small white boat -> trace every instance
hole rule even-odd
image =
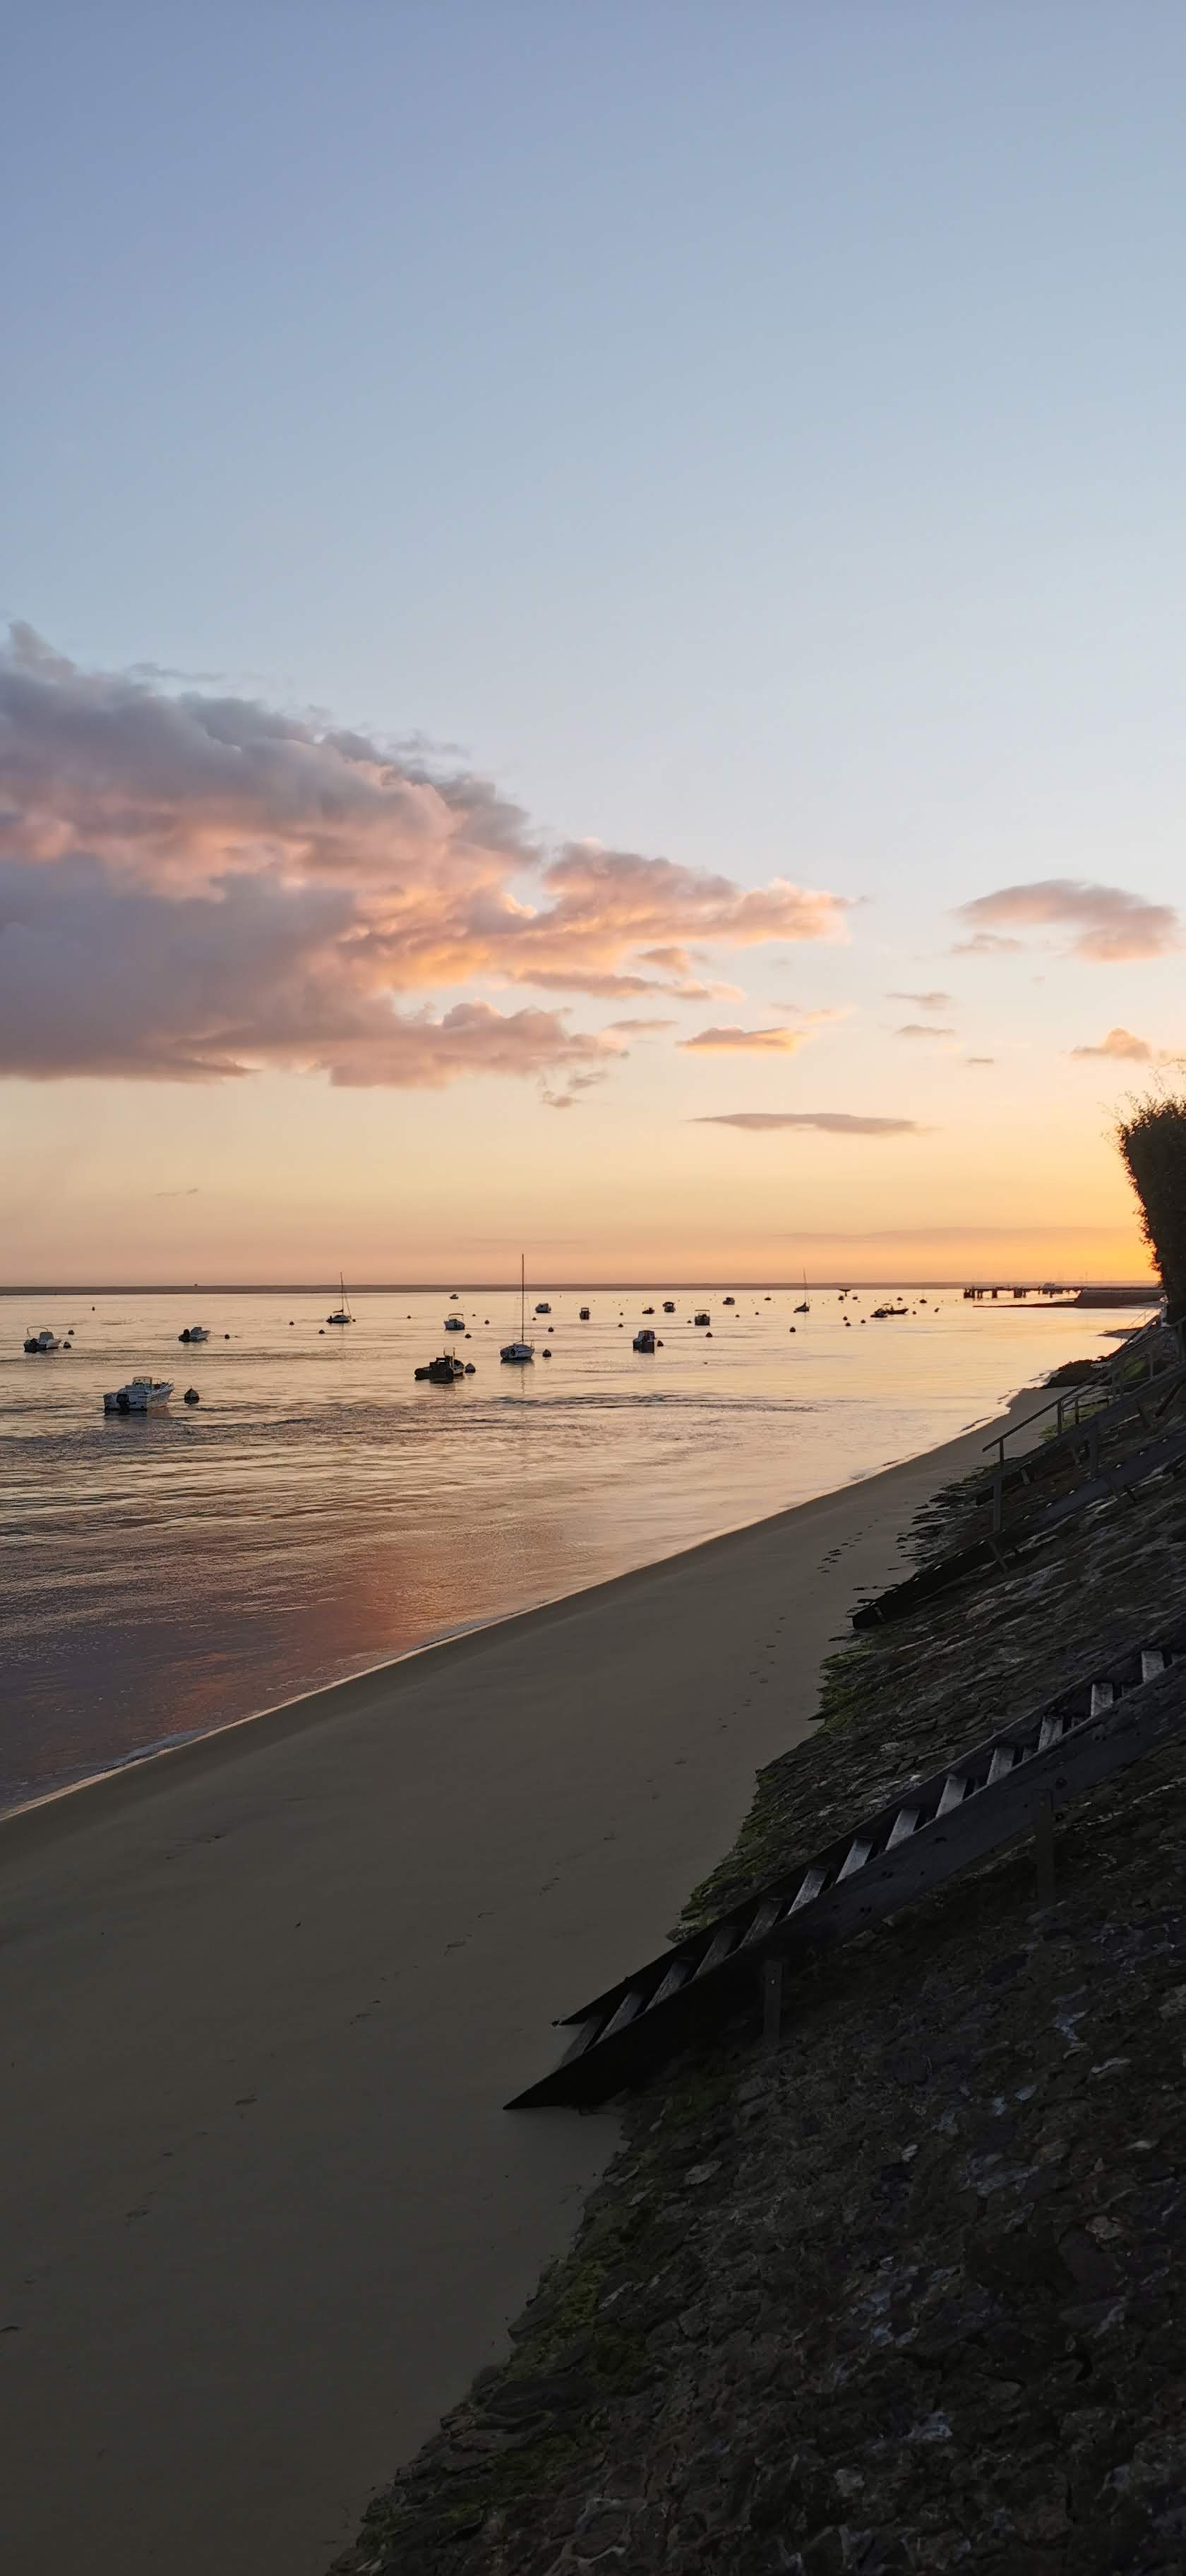
[[[353,1316],[344,1286],[344,1277],[340,1276],[340,1304],[338,1309],[328,1315],[326,1320],[329,1324],[342,1326],[350,1324],[355,1320]]]
[[[454,1332],[464,1332],[465,1328],[463,1315],[451,1316],[444,1319],[444,1330]]]
[[[198,1344],[205,1343],[209,1338],[209,1329],[203,1325],[197,1324],[184,1329],[178,1336],[179,1342],[186,1344]]]
[[[521,1255],[521,1303],[520,1338],[501,1347],[500,1356],[501,1362],[523,1366],[534,1361],[534,1345],[526,1339],[525,1282],[525,1261]],[[550,1311],[546,1307],[541,1311]]]
[[[104,1394],[104,1411],[108,1414],[142,1413],[166,1405],[173,1391],[173,1381],[157,1381],[148,1376],[138,1376],[116,1391]]]
[[[49,1328],[43,1328],[38,1334],[26,1334],[23,1347],[26,1353],[39,1355],[55,1352],[60,1346],[58,1339]]]

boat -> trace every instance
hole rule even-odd
[[[49,1328],[43,1328],[38,1334],[29,1333],[25,1338],[23,1347],[26,1353],[38,1355],[51,1353],[60,1349],[59,1341]]]
[[[654,1306],[647,1306],[642,1310],[644,1315],[653,1315],[655,1311]]]
[[[656,1337],[654,1331],[648,1327],[643,1327],[633,1336],[633,1348],[637,1351],[647,1353],[654,1353],[656,1346]]]
[[[444,1330],[454,1332],[464,1332],[465,1328],[463,1316],[459,1315],[455,1317],[451,1316],[444,1320]]]
[[[536,1315],[549,1315],[552,1310],[549,1302],[544,1301],[537,1304],[534,1310]]]
[[[736,1301],[733,1295],[726,1295],[723,1300],[724,1306],[734,1306]]]
[[[501,1362],[520,1365],[534,1361],[534,1345],[526,1339],[525,1276],[525,1263],[521,1255],[521,1297],[520,1338],[501,1347],[500,1356]],[[548,1311],[546,1307],[541,1311]]]
[[[437,1384],[451,1384],[465,1375],[465,1365],[451,1353],[446,1353],[432,1360],[427,1366],[418,1368],[413,1372],[417,1381],[427,1380]]]
[[[198,1324],[182,1330],[178,1337],[179,1341],[184,1344],[198,1344],[205,1343],[209,1338],[209,1330],[204,1325]]]
[[[804,1270],[803,1275],[803,1288],[804,1292],[803,1299],[794,1309],[795,1314],[808,1314],[811,1310],[807,1290],[806,1274]]]
[[[590,1320],[590,1310],[588,1306],[582,1306],[579,1311],[579,1320],[584,1321]]]
[[[339,1308],[327,1316],[326,1320],[329,1324],[343,1326],[350,1324],[355,1320],[353,1316],[344,1286],[344,1278],[340,1275],[340,1303]]]
[[[149,1376],[137,1376],[115,1392],[104,1393],[104,1411],[108,1414],[143,1413],[166,1405],[173,1391],[173,1381],[154,1380]]]
[[[706,1310],[698,1310],[694,1313],[693,1322],[696,1327],[711,1326],[711,1314]]]
[[[910,1310],[904,1304],[895,1306],[885,1303],[872,1311],[872,1319],[877,1320],[903,1316],[907,1315]]]
[[[676,1311],[676,1305],[674,1300],[665,1300],[663,1303],[663,1312],[666,1314],[674,1314]]]

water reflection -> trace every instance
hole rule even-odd
[[[35,1361],[21,1352],[25,1315],[0,1299],[0,1566],[6,1691],[0,1721],[0,1804],[13,1804],[170,1737],[205,1729],[382,1660],[450,1630],[528,1606],[827,1489],[950,1436],[1063,1354],[1096,1349],[1107,1315],[972,1309],[952,1292],[897,1323],[852,1328],[879,1298],[865,1291],[859,1310],[818,1295],[804,1318],[791,1291],[725,1308],[711,1291],[712,1341],[689,1323],[699,1296],[680,1298],[653,1357],[632,1352],[633,1331],[648,1295],[551,1290],[551,1361],[521,1371],[499,1366],[498,1349],[515,1321],[490,1298],[462,1302],[470,1332],[455,1343],[478,1373],[449,1388],[415,1383],[412,1369],[443,1346],[441,1293],[358,1298],[351,1332],[325,1332],[324,1301],[241,1295],[201,1301],[212,1342],[179,1351],[175,1335],[190,1314],[168,1298],[38,1301],[36,1324],[77,1328],[75,1352]],[[102,1392],[142,1369],[199,1386],[200,1407],[139,1418],[104,1418]]]

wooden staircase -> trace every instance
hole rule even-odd
[[[1014,1720],[934,1773],[906,1781],[892,1799],[783,1875],[565,2017],[572,2043],[553,2070],[506,2105],[513,2109],[556,2104],[589,2105],[607,2098],[737,2003],[758,1973],[766,1983],[770,2023],[780,2015],[784,1963],[793,1970],[813,1950],[851,1938],[1026,1832],[1037,1834],[1040,1869],[1053,1886],[1053,1816],[1102,1780],[1166,1744],[1186,1728],[1186,1624],[1186,1619],[1116,1657],[1097,1675],[1061,1693],[1030,1717]]]

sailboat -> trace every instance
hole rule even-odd
[[[353,1316],[344,1286],[344,1278],[340,1273],[340,1304],[338,1309],[328,1315],[326,1320],[329,1324],[343,1326],[350,1324],[355,1320]]]
[[[798,1314],[805,1314],[811,1312],[807,1291],[806,1274],[804,1269],[803,1278],[804,1297],[802,1302],[796,1305],[794,1312]]]
[[[525,1259],[521,1255],[521,1321],[520,1338],[501,1347],[500,1358],[503,1362],[522,1365],[534,1360],[534,1345],[526,1339],[525,1272]]]

